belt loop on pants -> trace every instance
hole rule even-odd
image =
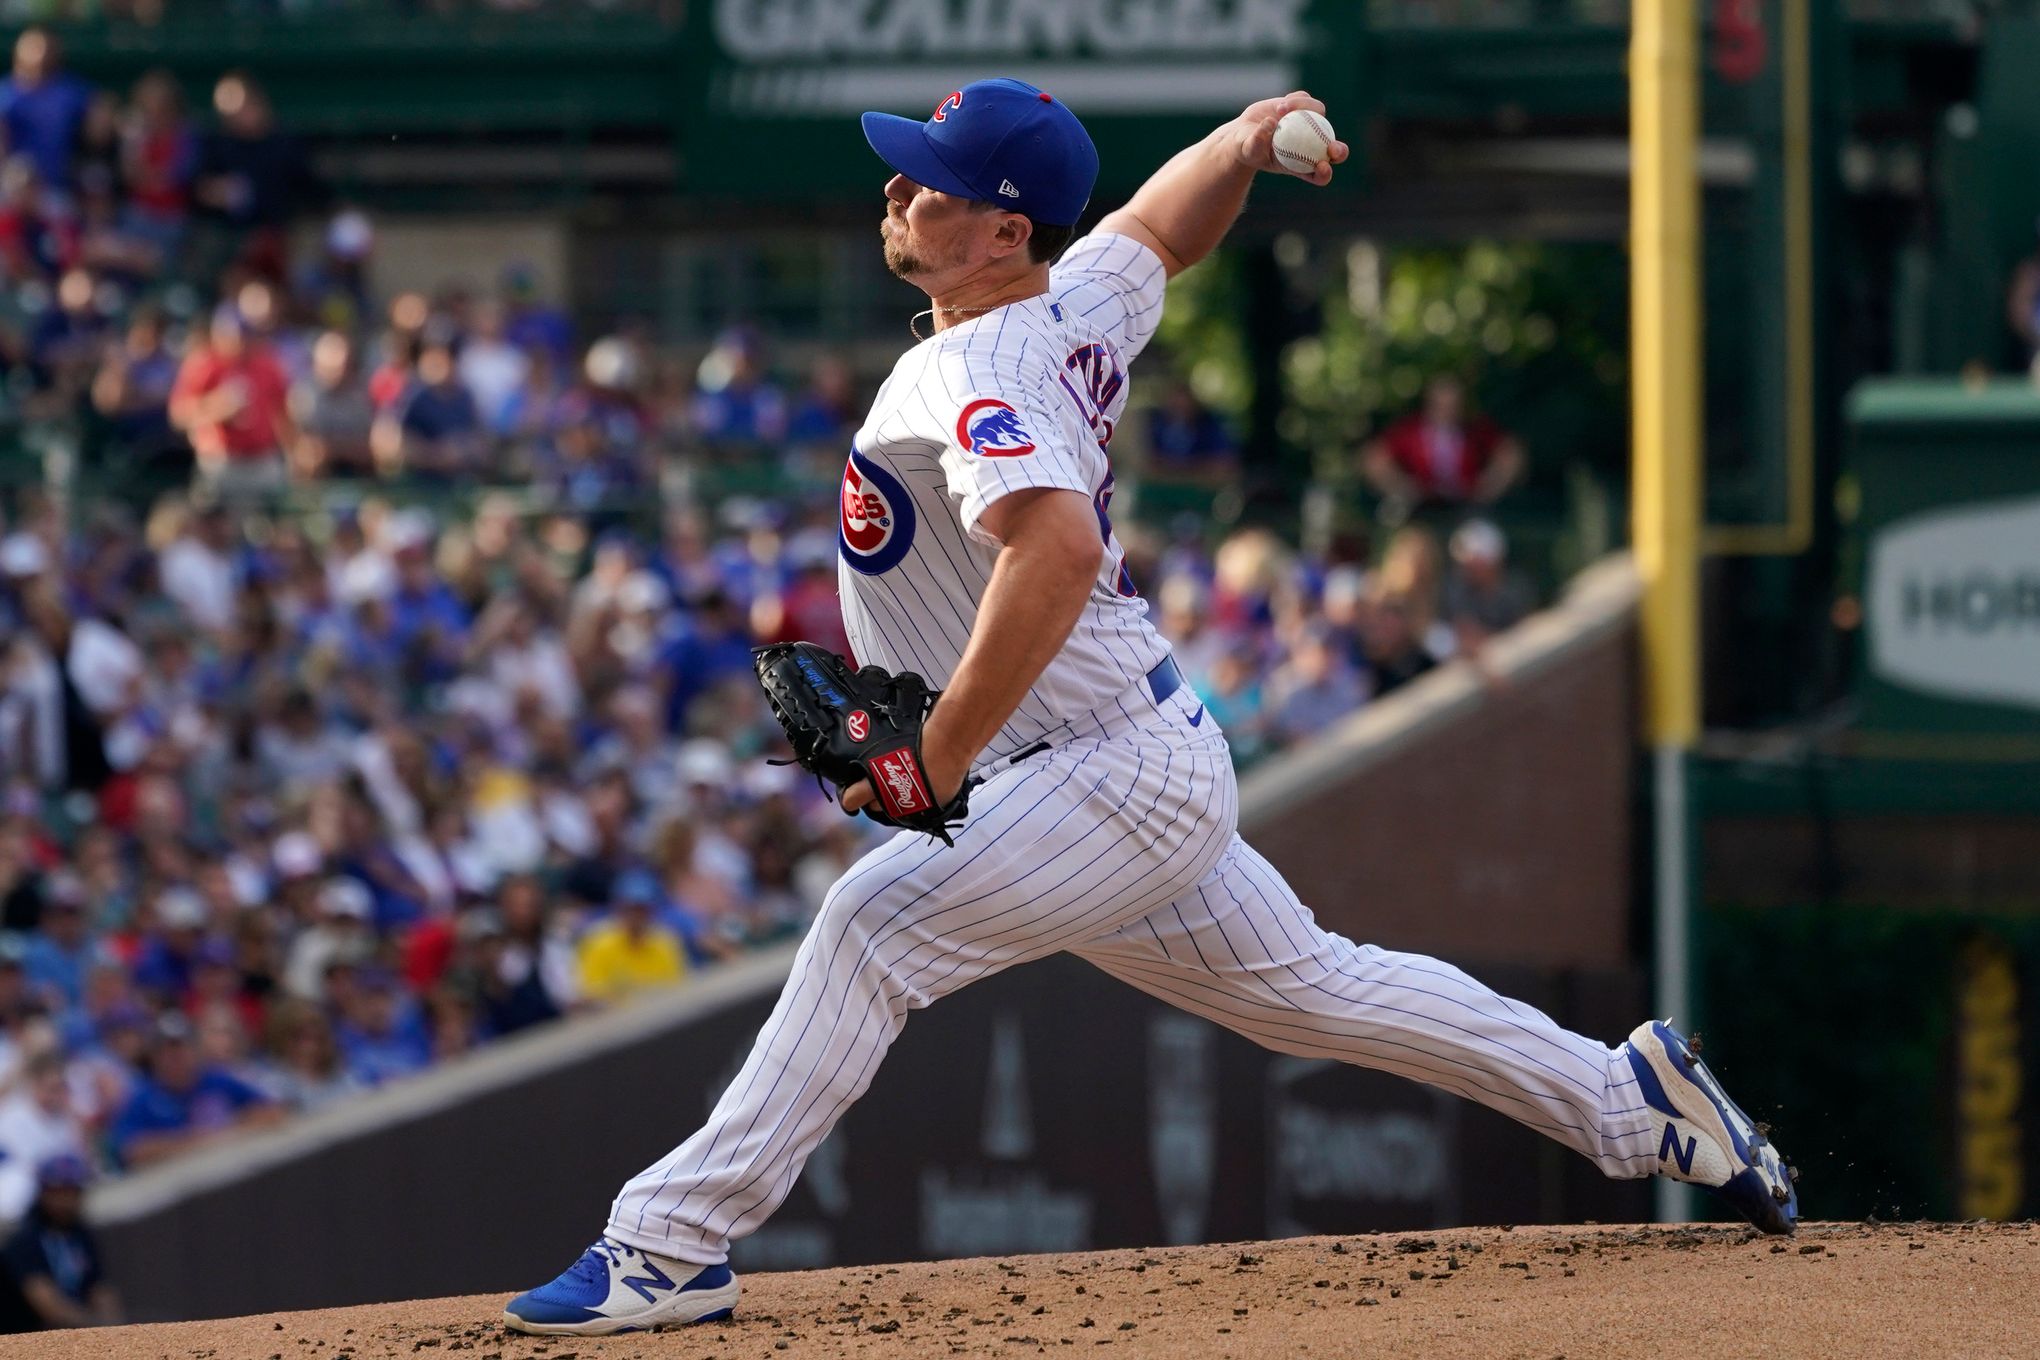
[[[1147,673],[1145,679],[1151,695],[1157,706],[1164,703],[1183,685],[1183,678],[1172,655],[1165,658]]]

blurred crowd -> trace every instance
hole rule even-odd
[[[1488,638],[1524,619],[1537,604],[1528,578],[1509,564],[1506,535],[1488,519],[1462,520],[1444,541],[1432,528],[1413,522],[1395,531],[1373,564],[1359,551],[1318,558],[1298,554],[1270,530],[1235,531],[1209,555],[1202,550],[1197,520],[1185,519],[1172,542],[1155,547],[1149,599],[1187,677],[1224,728],[1239,766],[1320,735],[1372,700],[1388,694],[1454,656],[1476,654]]]
[[[173,495],[141,525],[105,505],[68,529],[53,507],[30,494],[0,544],[0,774],[0,1219],[22,1212],[39,1156],[61,1147],[131,1168],[406,1075],[504,1033],[682,979],[691,969],[797,932],[868,835],[808,782],[759,758],[780,748],[750,672],[753,641],[798,635],[845,646],[834,608],[834,518],[726,506],[724,535],[693,508],[676,509],[646,538],[617,529],[587,540],[585,520],[566,509],[529,516],[497,496],[457,523],[376,501],[310,522]],[[22,1127],[45,1143],[17,1150]]]
[[[580,344],[566,312],[542,299],[535,268],[512,263],[488,291],[452,282],[433,295],[372,296],[376,231],[365,212],[330,202],[300,142],[280,126],[259,82],[230,72],[214,85],[210,120],[191,117],[177,81],[162,70],[143,75],[124,99],[66,72],[56,38],[31,28],[16,41],[11,75],[0,85],[0,417],[65,424],[102,480],[150,486],[197,482],[222,497],[243,500],[342,477],[447,489],[513,482],[590,511],[633,503],[658,482],[662,457],[772,447],[800,471],[802,454],[823,449],[840,459],[854,400],[848,365],[825,356],[790,390],[771,379],[758,335],[734,329],[694,365],[657,352],[640,326]]]
[[[14,43],[11,72],[0,84],[0,277],[6,284],[0,315],[0,348],[10,403],[31,414],[53,414],[86,394],[118,325],[152,289],[170,288],[183,308],[191,307],[190,281],[282,280],[286,272],[287,232],[296,215],[320,197],[304,148],[278,125],[263,89],[245,74],[227,73],[213,87],[213,118],[202,123],[187,110],[181,85],[165,70],[145,73],[125,95],[96,87],[65,69],[60,42],[46,31],[30,27]],[[139,382],[149,382],[156,355],[152,347],[135,354]],[[103,401],[109,420],[128,415],[126,400]]]

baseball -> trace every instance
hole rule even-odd
[[[1310,177],[1318,164],[1329,160],[1331,144],[1337,139],[1333,127],[1323,115],[1304,110],[1293,110],[1282,117],[1273,133],[1272,146],[1275,159],[1282,168],[1300,176]]]

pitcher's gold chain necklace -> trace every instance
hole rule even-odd
[[[1001,304],[983,307],[949,307],[925,309],[909,319],[909,331],[917,341],[929,338],[920,333],[918,324],[921,317],[934,318],[938,312],[943,314],[958,315],[984,314],[1007,304]]]

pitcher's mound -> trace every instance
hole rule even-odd
[[[747,1277],[738,1319],[670,1332],[599,1339],[523,1337],[500,1326],[501,1294],[234,1319],[0,1338],[0,1360],[383,1360],[774,1360],[787,1357],[1058,1356],[1182,1360],[1368,1356],[1549,1357],[1972,1356],[2030,1354],[2040,1328],[2040,1233],[2030,1225],[1804,1225],[1796,1238],[1778,1240],[1735,1228],[1488,1228],[1254,1244],[899,1265]]]

